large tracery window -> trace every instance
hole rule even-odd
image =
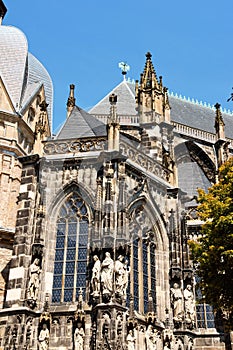
[[[53,291],[52,301],[55,303],[62,302],[75,302],[77,299],[81,287],[84,295],[85,294],[86,282],[87,251],[88,233],[88,215],[87,208],[84,201],[77,193],[73,193],[65,202],[60,209],[57,221],[57,229],[56,246],[54,268]]]

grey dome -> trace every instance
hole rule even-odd
[[[34,95],[42,84],[44,85],[46,100],[49,104],[48,111],[50,123],[50,127],[52,127],[53,86],[52,81],[48,73],[44,67],[33,55],[28,52],[28,42],[23,32],[17,28],[10,26],[1,25],[0,28],[0,75],[5,85],[14,107],[17,112],[21,112],[27,103],[30,102],[30,97]]]

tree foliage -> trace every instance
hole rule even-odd
[[[198,264],[198,274],[201,278],[201,286],[207,302],[213,305],[216,310],[223,310],[233,315],[233,160],[232,158],[219,169],[219,182],[211,187],[207,194],[203,190],[199,190],[198,207],[198,216],[204,223],[201,230],[202,236],[197,242],[191,240],[190,245],[193,258]]]

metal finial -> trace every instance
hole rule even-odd
[[[120,62],[118,65],[118,67],[122,70],[122,74],[124,77],[125,80],[125,76],[130,69],[130,66],[125,62]]]

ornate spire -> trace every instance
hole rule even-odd
[[[2,22],[2,21],[4,18],[7,11],[7,9],[5,5],[2,0],[0,0],[0,26]]]
[[[137,108],[139,113],[140,123],[144,124],[155,122],[159,123],[163,121],[170,123],[170,107],[168,101],[167,93],[167,89],[163,85],[162,77],[160,76],[158,80],[151,58],[152,56],[150,52],[147,52],[146,57],[146,61],[143,73],[140,76],[140,83],[136,81],[135,93],[136,97]]]
[[[72,84],[70,86],[70,91],[69,96],[67,102],[67,118],[69,117],[75,105],[75,101],[74,92],[75,86],[76,85]]]
[[[216,112],[215,123],[215,127],[217,139],[225,139],[225,135],[224,126],[225,126],[222,115],[220,107],[222,106],[218,103],[215,104]]]

